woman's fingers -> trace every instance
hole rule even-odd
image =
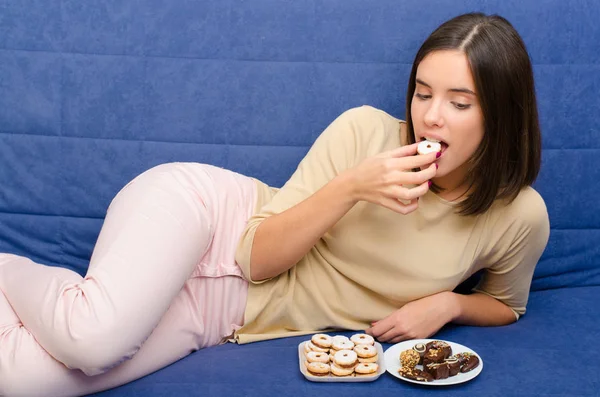
[[[399,157],[412,156],[417,154],[417,149],[418,145],[416,142],[415,144],[407,145],[398,147],[391,150],[380,153],[377,157],[388,158],[395,158]]]
[[[404,336],[404,335],[400,333],[397,327],[393,327],[381,335],[377,338],[379,342],[391,342],[395,340],[402,340]]]
[[[395,158],[388,159],[392,163],[394,168],[402,170],[409,170],[422,168],[428,166],[436,161],[438,157],[439,152],[435,153],[431,153],[423,155],[418,155]]]
[[[394,183],[402,185],[419,185],[434,178],[437,172],[437,164],[431,164],[426,168],[425,168],[420,171],[413,172],[409,171],[399,171],[394,174]]]
[[[429,189],[429,182],[428,180],[415,187],[408,187],[397,185],[390,187],[387,194],[389,198],[392,198],[398,200],[411,200],[416,199],[426,194]]]

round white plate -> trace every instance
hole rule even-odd
[[[405,381],[417,384],[433,386],[441,386],[459,384],[473,379],[481,373],[483,366],[483,360],[476,352],[469,348],[460,344],[439,339],[415,339],[398,343],[390,347],[384,352],[385,366],[388,372],[394,376]],[[434,340],[439,340],[447,343],[451,346],[453,354],[467,352],[474,354],[479,358],[480,364],[472,371],[465,373],[460,373],[445,379],[436,380],[428,382],[424,382],[406,378],[401,376],[398,371],[401,367],[399,357],[402,351],[410,349],[417,343],[427,343]],[[422,369],[421,364],[416,367]]]

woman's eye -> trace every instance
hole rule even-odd
[[[464,110],[469,108],[472,106],[469,104],[465,104],[454,102],[451,103],[456,107],[456,108],[460,110]]]
[[[419,99],[423,100],[431,98],[431,95],[427,95],[418,93],[415,93],[415,97],[419,98]]]

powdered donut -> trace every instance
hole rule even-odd
[[[373,357],[377,355],[377,351],[375,347],[372,345],[365,344],[361,344],[354,347],[354,350],[357,354],[359,358],[369,358]]]
[[[351,341],[357,345],[364,344],[373,345],[374,343],[374,339],[370,335],[364,334],[356,334],[351,337]]]
[[[424,140],[419,143],[417,148],[417,152],[422,155],[434,152],[440,152],[442,148],[440,142],[433,141],[429,140]]]
[[[314,345],[322,349],[328,349],[331,347],[332,343],[332,339],[329,335],[323,334],[316,334],[312,336],[311,341]]]
[[[349,376],[353,374],[354,373],[354,369],[353,367],[347,368],[343,368],[338,366],[334,363],[333,362],[330,366],[331,370],[331,373],[336,376]]]
[[[307,367],[307,371],[311,374],[315,376],[326,376],[330,373],[330,368],[329,364],[327,364],[319,362],[311,362],[313,363],[308,363]]]
[[[355,351],[349,350],[342,350],[335,353],[334,358],[334,362],[338,367],[345,368],[353,368],[357,361],[358,356]]]
[[[306,355],[307,360],[310,364],[312,362],[316,362],[329,363],[329,356],[327,353],[310,351]]]
[[[374,363],[360,363],[355,367],[354,371],[355,371],[357,375],[373,375],[377,372],[378,368],[378,364]]]
[[[332,344],[332,348],[337,351],[344,350],[351,350],[356,346],[353,342],[348,339],[349,340],[334,340]]]

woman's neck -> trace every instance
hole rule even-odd
[[[441,188],[441,192],[437,193],[438,196],[447,201],[453,202],[454,201],[461,201],[467,198],[470,186],[469,185],[467,175],[467,164],[463,164],[463,166],[442,177],[434,178],[433,181],[436,185]]]

